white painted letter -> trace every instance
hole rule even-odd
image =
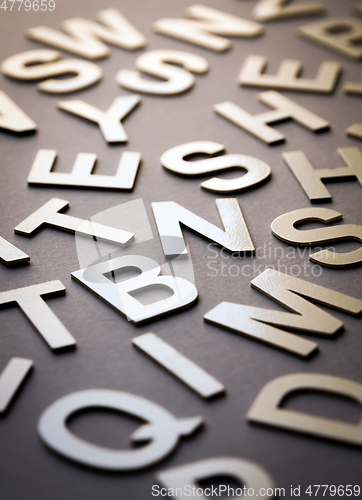
[[[97,157],[95,154],[87,153],[78,153],[71,173],[64,173],[52,172],[52,168],[58,153],[54,150],[42,150],[38,150],[27,181],[29,185],[40,185],[89,187],[107,189],[132,189],[135,181],[139,165],[141,158],[141,154],[137,152],[123,151],[115,176],[105,175],[95,175],[92,173]]]
[[[167,313],[173,312],[192,304],[197,300],[197,290],[193,284],[182,278],[171,276],[160,276],[161,269],[157,262],[145,256],[127,255],[82,269],[71,274],[73,278],[123,314],[127,316],[130,321],[137,323],[156,318]],[[157,286],[173,292],[171,297],[145,305],[132,295],[137,296],[137,292],[155,289]],[[127,268],[135,268],[141,271],[141,275],[117,283],[112,280],[114,273]]]
[[[30,236],[46,225],[54,228],[85,235],[94,236],[102,240],[113,242],[123,245],[132,239],[134,234],[129,232],[70,216],[58,212],[69,206],[69,202],[58,198],[53,198],[46,203],[18,225],[14,229],[15,232],[26,236]]]
[[[268,472],[256,463],[237,457],[217,457],[201,460],[162,471],[157,474],[157,479],[167,488],[172,488],[173,491],[186,491],[185,487],[192,488],[199,488],[199,482],[205,479],[210,479],[214,477],[230,477],[235,479],[248,489],[252,489],[257,492],[260,499],[267,499],[271,500],[275,497],[266,493],[268,489],[274,489],[274,481]],[[201,500],[207,500],[211,495],[196,495]],[[175,494],[174,498],[178,500],[184,500],[184,496]],[[228,495],[231,500],[235,500],[241,496],[239,495],[231,497]]]
[[[132,343],[142,351],[149,356],[202,397],[205,398],[210,398],[225,391],[225,387],[221,383],[191,360],[181,354],[175,349],[153,333],[147,333],[132,339]]]
[[[62,455],[72,460],[94,468],[113,471],[136,470],[144,468],[158,462],[176,448],[181,437],[192,434],[203,422],[203,417],[193,417],[178,419],[164,408],[145,398],[130,393],[112,390],[100,389],[94,389],[72,393],[59,399],[46,409],[40,418],[38,425],[38,431],[42,440],[52,449]],[[130,437],[133,442],[148,440],[144,446],[128,450],[115,450],[93,444],[79,438],[69,431],[67,424],[69,417],[76,412],[93,408],[106,408],[129,414],[147,422],[139,427]]]
[[[47,343],[52,350],[60,350],[66,348],[75,348],[76,341],[45,302],[42,297],[44,295],[57,295],[65,293],[65,288],[59,280],[45,283],[7,291],[0,293],[0,305],[13,303],[16,302],[27,317]]]

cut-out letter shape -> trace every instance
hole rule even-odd
[[[258,395],[247,414],[247,420],[251,422],[285,429],[310,435],[343,442],[355,445],[362,446],[362,423],[354,424],[334,419],[311,415],[307,413],[280,408],[283,402],[287,396],[304,391],[310,391],[329,394],[350,399],[362,405],[362,384],[344,378],[316,373],[297,373],[282,376],[267,383]]]
[[[302,26],[299,29],[300,34],[304,37],[336,51],[346,56],[355,60],[359,60],[362,59],[362,49],[359,44],[362,37],[362,22],[356,19],[348,18],[332,18]]]
[[[141,469],[156,463],[171,453],[177,446],[181,436],[188,436],[203,424],[204,420],[201,416],[178,419],[163,407],[145,398],[130,393],[112,390],[100,389],[94,389],[75,392],[61,398],[48,407],[41,416],[38,425],[38,431],[41,438],[48,447],[69,459],[85,465],[99,469],[118,471],[135,470]],[[127,450],[118,450],[96,445],[79,438],[68,429],[67,422],[71,415],[82,410],[95,408],[105,408],[132,415],[147,422],[136,430],[131,436],[131,442],[147,441],[147,445]]]
[[[202,397],[209,398],[224,392],[225,388],[220,382],[192,361],[178,352],[178,351],[153,333],[147,333],[132,339],[132,343],[142,351],[154,360]]]
[[[332,61],[326,61],[322,62],[315,79],[305,78],[298,77],[302,69],[302,65],[300,61],[286,59],[281,62],[279,69],[276,75],[262,74],[267,64],[267,59],[263,56],[256,56],[250,55],[245,61],[238,76],[237,82],[243,86],[262,87],[320,93],[331,93],[334,89],[341,70],[341,66],[338,62]]]
[[[37,130],[37,126],[35,122],[18,106],[16,104],[4,91],[0,91],[0,129],[7,130],[17,133],[29,133],[33,132]]]
[[[276,91],[267,91],[258,95],[258,100],[276,109],[262,113],[256,115],[252,115],[235,104],[229,101],[220,103],[213,106],[214,111],[260,139],[268,144],[272,144],[281,142],[285,140],[285,136],[268,125],[282,120],[293,119],[300,124],[314,132],[324,130],[329,128],[329,123],[305,108],[297,104]]]
[[[260,35],[264,32],[264,28],[259,24],[223,12],[209,7],[197,4],[187,8],[184,14],[191,19],[182,19],[164,18],[157,21],[152,24],[153,31],[157,33],[176,38],[216,51],[223,51],[229,49],[232,45],[231,41],[223,38],[217,35],[223,35],[237,37],[252,37]]]
[[[61,53],[51,50],[32,50],[20,53],[5,59],[1,65],[1,71],[6,75],[12,78],[27,81],[32,81],[57,76],[75,74],[77,75],[66,79],[48,79],[38,84],[37,89],[44,92],[56,94],[62,94],[76,91],[87,88],[92,85],[101,80],[103,76],[103,72],[101,68],[95,64],[88,61],[84,61],[77,59],[71,59],[61,60]]]
[[[305,230],[296,229],[296,226],[306,222],[320,222],[327,224],[338,221],[342,219],[342,214],[334,210],[326,208],[310,207],[289,212],[278,217],[271,223],[271,229],[274,236],[287,243],[298,246],[308,246],[338,242],[356,240],[362,244],[362,225],[347,224],[324,228],[320,228]],[[348,252],[337,252],[329,250],[323,250],[309,255],[309,260],[319,265],[335,268],[344,268],[362,264],[362,245],[359,249]]]
[[[106,112],[103,111],[83,101],[77,100],[64,101],[58,102],[57,106],[58,108],[96,123],[98,124],[105,140],[109,143],[126,142],[129,140],[121,121],[125,117],[141,102],[141,98],[136,95],[133,96],[121,96],[116,98]]]
[[[0,414],[5,412],[9,406],[14,397],[33,365],[33,361],[29,359],[13,357],[9,362],[3,371],[0,376]]]
[[[237,199],[234,198],[230,199],[216,199],[215,201],[224,230],[221,229],[173,201],[167,202],[158,202],[152,203],[152,208],[161,242],[164,254],[168,256],[184,254],[188,254],[185,242],[182,234],[181,225],[185,226],[209,240],[231,252],[254,252],[255,248],[252,241],[239,205]]]
[[[326,8],[323,4],[315,2],[307,4],[286,5],[290,0],[260,0],[253,10],[253,14],[256,19],[260,21],[270,21],[282,19],[322,14],[326,12]]]
[[[297,179],[304,191],[312,202],[322,202],[332,201],[331,195],[325,186],[322,180],[356,179],[362,187],[362,154],[360,150],[354,146],[350,148],[338,148],[337,152],[345,163],[347,167],[318,169],[314,169],[305,154],[301,151],[297,151],[282,153],[282,157]]]
[[[125,189],[130,190],[133,188],[141,159],[141,154],[137,152],[123,151],[115,176],[105,175],[95,175],[92,173],[97,159],[97,155],[90,153],[79,153],[76,158],[73,169],[71,173],[65,173],[51,172],[58,153],[54,150],[41,150],[38,151],[27,180],[28,184],[35,185],[66,186],[111,189]]]
[[[344,85],[344,89],[347,94],[358,95],[362,95],[362,83],[356,82],[346,82]]]
[[[90,59],[95,59],[108,56],[110,52],[108,48],[102,41],[125,49],[132,50],[146,46],[146,40],[142,34],[116,9],[110,8],[98,12],[97,17],[102,24],[97,23],[81,18],[74,18],[67,20],[62,23],[62,27],[65,33],[44,26],[40,26],[28,29],[25,33],[27,37],[38,41]]]
[[[60,213],[58,212],[65,209],[70,205],[68,201],[56,198],[53,198],[46,203],[18,225],[14,229],[15,232],[29,237],[46,225],[54,228],[84,235],[93,236],[105,241],[112,242],[123,245],[132,239],[134,234],[129,232],[107,226]]]
[[[185,176],[197,176],[204,174],[237,168],[243,169],[246,173],[238,178],[228,179],[213,178],[207,181],[201,183],[201,187],[207,190],[223,193],[228,193],[237,192],[257,185],[266,180],[270,175],[271,171],[269,166],[265,162],[253,157],[240,154],[231,154],[192,162],[184,160],[186,156],[197,153],[216,154],[224,151],[225,147],[221,144],[209,141],[197,141],[179,145],[170,149],[163,153],[160,160],[162,165],[169,170]]]
[[[0,293],[0,305],[16,303],[21,309],[52,350],[57,351],[75,347],[76,342],[73,337],[52,311],[43,299],[46,294],[48,296],[65,295],[65,287],[59,280],[39,284],[7,291]]]
[[[189,488],[193,487],[196,489],[201,487],[199,485],[202,480],[224,477],[229,477],[239,482],[243,486],[239,489],[242,491],[245,487],[249,492],[254,491],[252,495],[247,494],[246,496],[254,496],[254,493],[258,492],[257,496],[261,499],[267,499],[272,500],[275,496],[267,493],[274,489],[275,484],[273,479],[268,472],[259,465],[253,462],[237,457],[225,457],[224,456],[210,458],[167,469],[157,473],[156,477],[159,482],[168,489],[172,489],[176,494],[172,496],[178,500],[184,500],[184,495],[178,495],[177,492],[182,492],[186,491],[185,487]],[[214,495],[210,493],[211,488],[206,488],[203,495],[196,494],[200,500],[206,500]],[[245,495],[232,496],[232,500]]]
[[[17,265],[27,263],[30,261],[30,257],[25,253],[16,247],[6,240],[0,236],[0,261],[5,264],[9,266],[13,265]]]
[[[355,138],[362,139],[362,124],[354,124],[349,127],[346,130],[347,135],[348,135]]]
[[[193,284],[186,280],[175,276],[160,276],[161,268],[156,261],[147,257],[138,255],[127,255],[107,261],[74,272],[70,275],[89,290],[126,316],[128,320],[136,324],[182,309],[194,303],[197,299],[197,290]],[[162,288],[173,292],[172,296],[146,305],[137,300],[137,292],[149,290]],[[111,280],[115,272],[130,268],[141,270],[141,275],[117,283]]]
[[[362,310],[362,301],[346,295],[288,275],[272,269],[267,269],[251,282],[251,286],[286,308],[290,313],[226,302],[222,302],[206,314],[203,318],[207,321],[245,335],[296,355],[306,357],[317,351],[319,345],[282,330],[283,328],[315,334],[330,336],[342,329],[343,323],[307,300],[308,298],[314,301],[349,314],[357,316]]]
[[[137,58],[135,63],[138,70],[150,75],[163,79],[165,81],[156,81],[142,78],[141,74],[137,71],[122,69],[116,76],[116,82],[121,86],[133,91],[159,95],[172,95],[184,92],[192,87],[195,83],[195,79],[192,73],[204,73],[208,71],[209,67],[208,62],[202,57],[195,54],[173,50],[155,50],[143,54]],[[183,68],[175,66],[175,64],[183,65]]]

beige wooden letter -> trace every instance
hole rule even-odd
[[[229,49],[232,45],[231,41],[223,38],[216,35],[224,35],[246,37],[258,36],[264,32],[264,28],[258,24],[223,12],[203,5],[194,5],[186,8],[186,14],[189,20],[164,18],[153,23],[152,27],[155,32],[176,38],[217,51],[223,51]]]
[[[92,85],[101,80],[103,76],[103,72],[99,66],[88,61],[83,61],[79,59],[69,59],[61,60],[61,56],[59,52],[51,50],[30,50],[11,56],[4,60],[1,66],[1,71],[6,75],[13,78],[26,81],[40,80],[45,78],[46,80],[36,85],[37,89],[43,92],[57,94],[68,93],[87,88]],[[57,76],[65,76],[71,74],[77,75],[64,79],[53,79],[48,77]]]
[[[331,209],[312,207],[311,208],[299,209],[282,215],[276,218],[272,223],[271,228],[273,235],[285,242],[299,246],[307,246],[344,241],[356,240],[362,243],[362,226],[353,224],[343,225],[339,225],[332,227],[303,230],[296,229],[295,226],[305,222],[319,221],[326,224],[337,221],[342,219],[342,214]],[[310,255],[309,258],[312,262],[329,267],[338,268],[344,268],[356,265],[360,265],[362,261],[362,246],[357,250],[343,253],[327,250],[320,251]]]
[[[174,95],[186,91],[194,85],[195,79],[192,72],[201,74],[206,72],[209,67],[208,63],[203,57],[187,52],[171,50],[157,50],[147,52],[138,57],[136,61],[136,66],[138,70],[162,79],[162,81],[156,81],[143,78],[139,72],[126,69],[120,70],[116,76],[116,82],[121,86],[136,92],[141,92],[159,95]],[[175,64],[182,65],[182,68],[174,66]]]
[[[217,113],[226,118],[245,130],[254,135],[268,144],[274,144],[285,140],[285,136],[266,124],[288,119],[293,119],[310,130],[315,131],[320,131],[329,128],[329,123],[305,108],[297,104],[276,91],[267,91],[258,95],[258,100],[274,108],[274,110],[265,112],[257,115],[252,115],[235,104],[228,101],[214,105],[213,110]]]
[[[290,5],[284,6],[289,0],[260,0],[253,10],[253,14],[256,19],[260,21],[267,21],[290,18],[322,14],[327,10],[323,4],[317,3]]]
[[[142,47],[146,45],[146,40],[140,32],[116,9],[110,8],[98,12],[97,16],[102,25],[82,18],[74,18],[67,20],[62,23],[62,27],[65,33],[44,26],[40,26],[29,29],[25,33],[27,37],[56,47],[90,59],[95,59],[108,56],[110,52],[108,48],[102,41],[130,50]]]
[[[124,142],[128,142],[128,137],[121,121],[125,117],[140,103],[141,99],[138,95],[132,95],[130,96],[120,96],[115,99],[109,108],[105,112],[86,102],[78,100],[62,101],[57,103],[57,107],[72,114],[80,116],[98,124],[105,140],[109,143]]]
[[[330,336],[342,329],[343,323],[315,305],[308,302],[306,298],[328,306],[352,315],[358,315],[362,310],[362,301],[306,281],[285,274],[272,269],[268,269],[251,281],[251,286],[286,308],[293,313],[289,313],[226,302],[222,302],[204,316],[205,320],[212,323],[240,333],[302,357],[306,357],[317,351],[318,347],[316,343],[298,337],[279,328],[285,328],[308,333]]]
[[[362,95],[362,83],[356,82],[346,82],[344,85],[344,89],[347,94],[360,95]]]
[[[341,148],[336,150],[345,163],[347,167],[318,169],[314,169],[306,156],[302,151],[298,151],[282,153],[282,157],[292,171],[310,200],[313,202],[328,201],[332,201],[332,197],[327,189],[323,184],[322,179],[334,180],[343,179],[356,179],[362,187],[362,153],[357,147]]]
[[[294,392],[307,391],[316,391],[346,397],[353,400],[362,405],[362,384],[344,378],[316,373],[297,373],[280,377],[269,382],[258,395],[247,414],[247,420],[254,423],[273,426],[302,433],[352,444],[362,446],[362,423],[352,424],[333,419],[309,415],[305,413],[293,411],[281,408],[281,404],[286,397]]]
[[[179,174],[189,176],[197,176],[204,174],[226,170],[237,167],[247,172],[238,178],[228,179],[222,179],[215,177],[201,183],[201,187],[207,190],[223,193],[237,192],[257,185],[269,178],[271,171],[269,166],[264,162],[254,157],[238,154],[232,154],[191,162],[184,159],[186,156],[197,153],[217,154],[224,151],[224,145],[210,141],[197,141],[179,145],[172,148],[163,153],[160,159],[162,165],[166,168]]]
[[[362,139],[362,124],[354,124],[349,127],[346,130],[347,135],[358,139]]]
[[[18,106],[10,98],[6,93],[0,90],[0,129],[7,130],[17,133],[29,133],[33,132],[37,130],[37,126],[35,122]]]
[[[306,92],[325,93],[331,93],[334,89],[342,66],[338,62],[332,61],[323,61],[315,79],[305,78],[298,77],[302,69],[302,65],[300,61],[286,59],[281,62],[279,69],[276,75],[262,74],[267,64],[267,59],[263,56],[254,56],[252,55],[247,57],[238,77],[238,83],[243,86],[261,87],[265,87],[277,89],[298,90]]]
[[[355,60],[359,60],[362,59],[362,48],[358,45],[362,37],[362,22],[356,19],[348,18],[330,18],[325,20],[303,26],[299,28],[299,31],[302,36],[327,47]]]

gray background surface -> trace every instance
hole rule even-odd
[[[143,199],[155,239],[158,243],[150,202],[174,200],[220,227],[214,194],[200,190],[200,179],[186,179],[163,170],[158,159],[170,147],[194,140],[211,140],[224,144],[228,153],[250,154],[267,162],[272,170],[271,180],[260,187],[237,196],[256,248],[288,248],[271,235],[270,226],[275,217],[294,209],[312,206],[280,156],[283,151],[303,150],[316,167],[342,166],[336,147],[360,146],[360,141],[345,136],[345,128],[361,120],[361,97],[344,95],[344,81],[361,81],[360,65],[297,36],[297,26],[315,21],[315,17],[268,23],[263,37],[234,40],[231,51],[217,53],[151,32],[151,23],[163,17],[182,17],[190,1],[111,2],[56,0],[56,9],[53,13],[0,11],[1,38],[0,59],[27,50],[47,47],[24,37],[24,29],[43,24],[57,29],[63,20],[78,16],[93,19],[100,8],[116,7],[148,38],[148,48],[132,51],[111,47],[111,57],[97,61],[104,71],[103,82],[76,94],[57,96],[37,92],[34,82],[24,83],[1,76],[1,88],[40,126],[36,135],[21,137],[0,133],[1,157],[1,235],[32,256],[30,265],[14,269],[0,265],[1,291],[58,279],[66,286],[66,296],[48,300],[48,304],[78,341],[76,351],[54,356],[17,307],[0,310],[1,347],[0,371],[12,356],[33,358],[35,369],[7,414],[0,419],[0,499],[7,500],[150,498],[157,471],[205,458],[224,455],[247,458],[267,468],[279,486],[302,485],[302,492],[310,484],[358,484],[361,479],[361,452],[359,448],[248,424],[244,416],[264,384],[281,375],[300,372],[331,374],[362,382],[361,361],[361,319],[332,312],[345,323],[345,331],[336,339],[318,339],[320,353],[307,362],[204,322],[203,315],[222,300],[283,310],[251,287],[248,276],[221,276],[221,262],[241,268],[246,263],[261,265],[260,272],[277,261],[273,257],[236,259],[209,251],[205,240],[185,229],[184,233],[191,253],[199,299],[193,308],[137,328],[73,280],[69,273],[80,268],[73,235],[46,228],[30,239],[13,234],[14,227],[53,196],[70,201],[69,215],[86,218],[130,200]],[[154,467],[135,473],[106,473],[82,467],[50,452],[41,442],[35,429],[40,415],[53,401],[76,390],[106,388],[127,391],[152,399],[179,417],[204,415],[207,426],[193,437],[183,440],[175,452]],[[282,93],[331,122],[331,131],[316,135],[290,121],[275,126],[287,136],[286,143],[271,148],[212,112],[212,105],[229,99],[253,114],[269,109],[257,101],[258,89],[237,87],[236,75],[248,54],[267,56],[269,73],[275,72],[283,58],[301,59],[305,76],[313,78],[323,60],[338,60],[344,68],[334,95]],[[130,94],[116,85],[115,74],[122,68],[134,69],[135,58],[146,50],[175,49],[202,55],[211,64],[209,74],[197,76],[194,89],[175,97],[142,96],[142,104],[124,120],[130,144],[108,147],[96,125],[56,109],[56,101],[78,98],[106,110],[116,96]],[[41,148],[58,150],[57,171],[69,171],[79,151],[98,154],[98,173],[113,174],[122,150],[141,151],[142,163],[133,193],[26,186],[26,180],[36,152]],[[131,346],[131,338],[151,330],[223,382],[228,394],[210,402],[204,401]],[[140,423],[111,413],[96,411],[74,418],[70,427],[80,436],[112,447],[128,447],[128,436]],[[324,268],[319,278],[311,276],[313,266],[306,257],[297,255],[282,262],[288,266],[305,264],[309,275],[305,279],[361,299],[361,268],[340,271]],[[307,395],[289,400],[288,407],[358,423],[362,409],[351,402]],[[361,223],[361,187],[356,181],[327,184],[334,202],[323,205],[342,212],[345,223]],[[208,0],[204,4],[251,20],[254,1]],[[323,0],[330,17],[354,16],[351,1]],[[215,259],[218,276],[208,268],[208,261]],[[357,244],[340,244],[336,250],[356,248]]]

